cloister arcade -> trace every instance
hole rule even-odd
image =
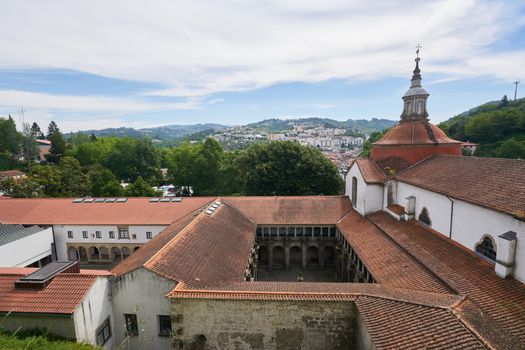
[[[87,246],[70,244],[72,245],[68,245],[68,260],[73,261],[79,261],[80,264],[106,264],[110,265],[115,264],[125,259],[130,256],[132,252],[138,250],[141,246],[133,245],[128,245],[122,244],[106,246],[104,245],[91,245]]]

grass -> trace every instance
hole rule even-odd
[[[78,343],[62,339],[52,336],[40,331],[22,332],[8,333],[0,329],[0,349],[13,350],[17,349],[31,350],[35,349],[44,350],[90,350],[101,349],[91,345]]]

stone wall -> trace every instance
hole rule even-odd
[[[22,331],[39,329],[50,334],[65,338],[67,339],[76,340],[75,327],[72,315],[50,315],[40,314],[42,315],[34,314],[28,315],[14,314],[10,314],[6,316],[0,316],[1,322],[1,326],[5,331],[14,332],[18,330]]]
[[[305,350],[328,349],[350,349],[354,347],[356,320],[355,304],[350,302],[290,301],[213,300],[173,299],[172,304],[172,325],[175,349],[278,349],[286,350],[299,349]]]

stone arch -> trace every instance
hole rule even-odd
[[[122,253],[120,249],[121,248],[116,247],[112,247],[111,250],[111,254],[113,262],[118,262],[122,261]]]
[[[429,213],[427,208],[425,207],[423,207],[419,216],[418,217],[419,222],[427,226],[431,227],[431,221]]]
[[[77,248],[73,247],[69,247],[68,250],[68,260],[71,261],[77,261],[79,260],[79,256]]]
[[[317,246],[309,246],[307,249],[307,266],[310,268],[318,268],[319,266],[319,250]]]
[[[272,253],[273,257],[272,267],[275,269],[284,269],[285,265],[285,251],[283,247],[281,246],[275,246],[273,249]]]
[[[100,259],[103,260],[110,260],[110,256],[108,248],[104,246],[103,246],[99,248],[100,255]]]
[[[268,247],[264,246],[260,246],[258,250],[258,264],[261,266],[268,266]]]
[[[483,235],[480,241],[476,244],[475,249],[476,253],[494,262],[496,261],[497,251],[496,245],[494,240],[491,235],[487,234]]]
[[[90,246],[92,247],[89,247],[89,256],[90,260],[100,260],[100,252],[98,248],[94,246]]]
[[[80,263],[81,262],[87,262],[88,260],[88,256],[87,249],[85,247],[81,246],[78,249],[78,254]]]
[[[130,256],[131,254],[130,249],[127,247],[123,247],[121,251],[122,251],[122,258],[123,260]]]
[[[299,246],[295,245],[289,248],[289,260],[290,268],[301,268],[302,266],[302,248]]]
[[[336,259],[335,248],[332,246],[325,246],[323,252],[324,266],[331,266],[335,265],[336,261]]]

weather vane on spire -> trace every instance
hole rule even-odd
[[[420,50],[422,47],[423,46],[418,43],[416,47],[415,46],[416,50],[417,59],[419,59],[419,54]]]

